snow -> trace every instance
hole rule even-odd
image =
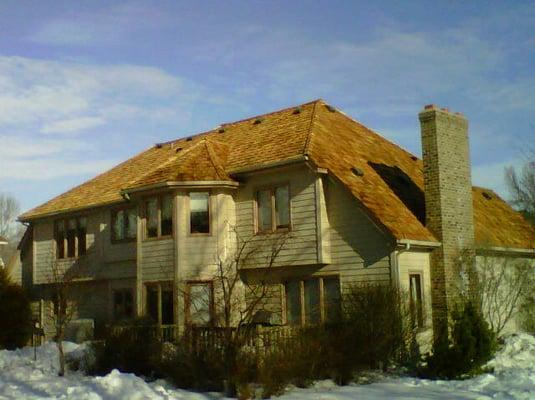
[[[321,400],[368,399],[452,399],[535,399],[535,337],[525,334],[508,337],[503,347],[488,365],[495,371],[462,381],[436,381],[405,377],[376,376],[375,383],[339,387],[330,381],[320,381],[305,389],[291,388],[279,400],[291,400],[307,398]],[[207,394],[191,392],[174,388],[163,380],[149,383],[134,375],[122,373],[116,370],[103,377],[88,377],[79,372],[70,372],[63,379],[57,376],[57,355],[54,343],[48,343],[38,348],[37,361],[33,362],[33,348],[29,347],[14,351],[0,351],[0,399],[78,399],[82,400],[119,399],[151,399],[210,400],[221,397],[213,393]],[[85,346],[65,342],[65,350],[72,357],[79,357],[84,353]]]

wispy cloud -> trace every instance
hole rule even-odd
[[[157,68],[132,65],[100,65],[0,56],[0,151],[0,179],[43,180],[96,173],[112,165],[118,154],[114,154],[114,144],[127,150],[119,154],[129,155],[129,146],[124,146],[124,135],[128,134],[129,142],[134,142],[136,130],[146,129],[150,132],[150,120],[165,126],[184,126],[188,121],[202,90],[196,85]],[[125,133],[125,126],[130,126],[129,131]]]
[[[75,132],[78,133],[84,130],[96,127],[105,123],[104,119],[97,117],[79,117],[77,118],[73,118],[60,120],[52,122],[45,124],[41,130],[41,132],[46,133],[57,133],[62,134]]]
[[[148,28],[164,27],[171,22],[170,16],[158,7],[149,7],[141,2],[130,2],[112,6],[102,10],[70,12],[59,18],[46,21],[33,33],[27,39],[31,41],[42,44],[68,46],[116,45],[133,34]]]

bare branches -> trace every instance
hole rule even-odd
[[[505,181],[511,196],[511,204],[522,212],[535,224],[535,152],[532,152],[523,167],[518,171],[511,167],[506,168],[505,173]]]
[[[14,232],[16,219],[20,209],[18,201],[13,197],[6,194],[0,193],[0,235],[7,238],[11,237]]]
[[[506,257],[483,251],[481,255],[475,256],[471,251],[460,257],[461,271],[468,269],[476,272],[471,274],[472,278],[470,283],[473,290],[471,299],[475,299],[480,310],[487,321],[492,331],[498,336],[503,333],[505,328],[516,316],[523,300],[530,288],[530,276],[533,268],[528,260],[517,258]]]

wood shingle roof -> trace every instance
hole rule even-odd
[[[233,171],[287,161],[305,156],[318,167],[327,169],[331,175],[342,183],[380,225],[384,226],[395,238],[425,241],[437,241],[425,226],[423,192],[423,163],[418,158],[320,100],[227,124],[207,132],[154,146],[85,183],[21,215],[20,219],[26,221],[55,213],[71,211],[123,201],[120,191],[168,181],[232,181]],[[476,242],[507,248],[535,248],[535,232],[525,219],[494,193],[490,200],[482,196],[482,191],[491,192],[485,189],[473,188]]]

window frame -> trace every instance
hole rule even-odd
[[[411,322],[414,328],[419,329],[417,330],[425,329],[426,325],[425,301],[424,290],[424,280],[423,271],[408,270],[408,284],[409,298],[409,305],[411,317]],[[412,276],[417,276],[419,280],[420,298],[419,305],[417,302],[413,312],[413,308],[415,303],[412,296],[411,284],[411,280]],[[416,315],[412,314],[415,313]]]
[[[188,230],[188,236],[211,236],[212,234],[212,192],[209,190],[193,190],[188,192],[187,201],[188,214],[189,218],[188,225],[189,229]],[[209,232],[192,232],[191,217],[191,193],[208,193],[208,226]]]
[[[115,208],[111,210],[111,232],[110,239],[112,244],[117,244],[133,242],[137,241],[138,230],[137,227],[137,220],[139,216],[137,207],[134,204],[129,206],[124,206]],[[122,239],[117,239],[115,231],[115,223],[117,219],[117,215],[120,211],[124,211],[126,218],[127,211],[131,211],[135,213],[136,217],[136,232],[134,237],[132,238],[127,237],[126,233],[127,231],[127,218],[124,219],[123,224],[123,229],[125,233],[125,237]]]
[[[78,215],[74,216],[59,218],[54,220],[54,252],[56,260],[69,260],[78,259],[85,256],[87,253],[87,237],[88,233],[87,226],[88,219],[87,215]],[[76,220],[76,225],[74,239],[74,255],[69,257],[68,230],[68,220]],[[60,258],[59,251],[60,248],[58,244],[59,238],[59,231],[58,226],[60,222],[63,223],[63,244],[62,246],[63,254]],[[85,230],[84,239],[85,247],[82,253],[80,251],[80,235],[82,228],[81,219],[85,219]]]
[[[143,228],[143,240],[145,241],[166,239],[169,238],[173,238],[175,233],[174,220],[175,222],[175,209],[176,195],[173,191],[168,193],[161,193],[150,195],[143,197],[142,202]],[[147,203],[152,199],[157,199],[157,235],[152,237],[148,235],[148,210]],[[171,226],[172,226],[170,234],[162,235],[162,219],[163,199],[167,196],[171,198],[172,211],[171,212]]]
[[[184,303],[184,309],[185,325],[191,327],[207,327],[214,326],[215,322],[215,311],[214,288],[214,282],[211,280],[191,280],[186,282],[186,287]],[[209,320],[207,324],[196,324],[192,323],[191,318],[191,286],[209,286],[209,292],[210,297],[208,306],[209,312]]]
[[[283,285],[284,289],[284,321],[285,325],[289,325],[288,310],[289,310],[287,285],[291,282],[296,283],[297,281],[299,290],[298,296],[299,302],[299,318],[295,319],[300,322],[291,326],[312,326],[320,324],[330,323],[327,313],[327,306],[324,285],[324,281],[330,279],[337,279],[340,292],[340,302],[341,300],[341,290],[340,277],[337,273],[331,275],[311,276],[311,277],[292,279],[285,281]],[[307,317],[306,312],[305,287],[305,282],[316,280],[318,281],[319,297],[318,296],[320,306],[319,315],[319,323],[311,323],[306,320]]]
[[[274,184],[256,187],[254,191],[254,226],[255,234],[267,234],[284,232],[288,232],[292,230],[292,218],[291,195],[291,186],[289,182],[282,182]],[[288,192],[288,224],[278,227],[276,222],[277,218],[276,195],[276,190],[282,187],[286,187]],[[271,229],[263,230],[260,226],[259,197],[259,193],[262,191],[270,191],[271,217]]]
[[[116,288],[112,289],[112,296],[113,300],[112,305],[113,309],[112,312],[114,321],[121,321],[128,320],[133,318],[135,314],[135,304],[134,289],[130,287],[125,287],[121,288]],[[126,312],[122,313],[125,315],[118,316],[116,312],[116,305],[115,301],[116,297],[116,293],[121,293],[122,297],[122,305],[123,311],[127,311],[125,309],[125,293],[129,293],[131,297],[131,312],[128,316]]]

